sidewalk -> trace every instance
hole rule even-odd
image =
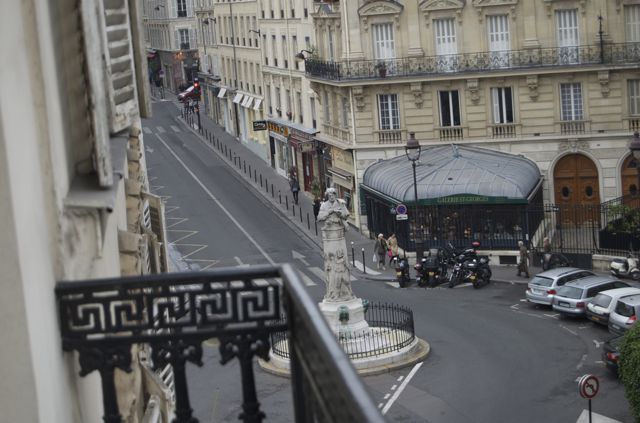
[[[237,138],[227,132],[201,112],[201,130],[197,131],[197,117],[192,113],[186,121],[181,116],[183,105],[177,101],[175,94],[165,91],[165,101],[170,101],[177,107],[175,121],[187,127],[234,169],[246,185],[252,187],[266,205],[279,212],[284,222],[296,230],[301,236],[305,236],[321,250],[322,246],[320,227],[315,221],[310,193],[301,192],[298,205],[294,205],[293,199],[287,178],[283,177],[262,158],[258,156]],[[374,240],[363,235],[357,228],[351,226],[345,235],[350,261],[353,265],[352,273],[356,278],[387,282],[395,280],[395,270],[387,265],[386,270],[375,270],[375,265],[372,260]],[[527,284],[530,278],[516,277],[517,270],[516,266],[498,265],[492,262],[491,267],[493,276],[491,281],[516,284]],[[542,271],[541,268],[530,266],[530,276]],[[414,279],[413,264],[410,260],[411,275]]]

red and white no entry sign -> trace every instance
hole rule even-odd
[[[599,388],[599,381],[595,375],[586,374],[580,378],[578,384],[579,388],[579,392],[582,397],[587,399],[591,399],[595,397],[598,392]]]

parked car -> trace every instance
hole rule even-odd
[[[559,288],[553,300],[552,305],[553,310],[558,312],[564,316],[584,316],[587,303],[591,301],[598,293],[602,291],[630,286],[626,283],[618,280],[610,276],[591,276],[570,282]]]
[[[587,305],[586,312],[587,318],[592,321],[606,326],[608,325],[609,315],[616,305],[619,299],[636,294],[640,294],[640,288],[631,287],[627,288],[621,288],[599,292]]]
[[[640,294],[636,294],[631,296],[619,299],[609,317],[608,328],[610,332],[618,335],[622,335],[636,323],[637,317],[640,313]]]
[[[620,349],[623,336],[617,336],[610,339],[603,344],[602,360],[608,368],[616,374],[618,374],[618,365],[620,357]]]
[[[556,268],[542,272],[535,275],[528,284],[526,293],[526,297],[529,302],[550,306],[558,288],[569,282],[589,276],[596,276],[592,271],[571,267],[563,267],[561,268]]]
[[[189,99],[196,99],[198,98],[198,94],[195,90],[195,89],[194,85],[190,85],[187,89],[178,94],[178,101],[183,102]]]

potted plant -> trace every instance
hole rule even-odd
[[[375,69],[377,69],[379,76],[382,78],[386,77],[387,71],[387,67],[385,62],[384,61],[380,61],[375,65]]]

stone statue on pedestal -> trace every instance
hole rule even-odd
[[[333,302],[348,301],[355,298],[351,289],[345,233],[348,227],[346,220],[349,214],[344,202],[338,199],[335,188],[328,188],[326,192],[327,200],[322,203],[316,220],[323,222],[322,231],[326,281],[326,293],[324,297],[324,302]]]

